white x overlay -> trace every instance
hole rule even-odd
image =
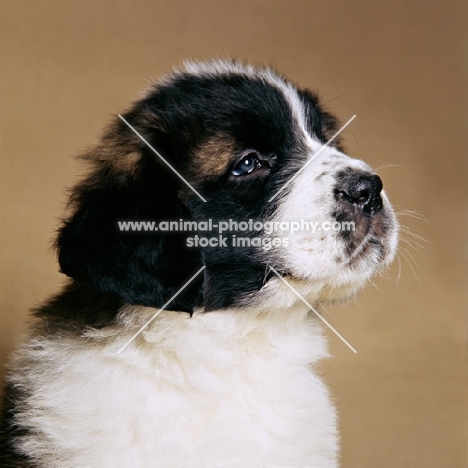
[[[204,203],[208,202],[203,197],[176,169],[148,142],[122,115],[118,114],[118,116],[146,145],[174,172]],[[356,118],[355,114],[311,157],[293,176],[268,200],[270,202],[278,196],[305,168]],[[204,266],[199,270],[180,288],[178,292],[171,297],[130,339],[120,348],[117,354],[120,354],[147,326],[181,293],[206,267]],[[355,353],[357,353],[356,349],[325,319],[321,315],[318,311],[292,287],[274,268],[270,266],[270,270],[288,286],[302,302],[308,306],[316,315],[324,323]]]

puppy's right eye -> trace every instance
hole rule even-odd
[[[256,152],[250,152],[242,158],[240,162],[238,162],[231,172],[233,176],[241,176],[249,174],[253,172],[262,166],[261,162],[258,158]]]

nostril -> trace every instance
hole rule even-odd
[[[362,179],[353,187],[351,192],[352,194],[351,198],[352,198],[354,202],[362,206],[369,202],[371,198],[374,191],[372,181],[368,179]]]
[[[370,192],[366,190],[364,190],[360,192],[360,196],[359,197],[357,200],[357,202],[359,205],[363,205],[368,202],[370,196]]]
[[[360,207],[364,211],[372,214],[380,210],[382,206],[382,200],[380,195],[383,187],[382,181],[379,176],[372,174],[361,174],[363,173],[349,175],[342,180],[340,186],[335,190],[336,198],[338,199]]]

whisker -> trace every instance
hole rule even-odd
[[[380,170],[389,168],[400,167],[405,167],[402,165],[388,164],[384,164],[375,169],[375,171],[377,174]]]
[[[398,286],[400,282],[402,271],[402,263],[400,257],[400,255],[397,255],[398,269],[397,277],[395,285]]]
[[[410,258],[413,263],[416,269],[417,267],[418,269],[418,265],[415,259],[409,250],[403,247],[402,246],[402,251]]]
[[[397,218],[401,216],[405,216],[420,220],[425,222],[429,224],[433,224],[428,220],[429,219],[417,211],[411,210],[402,209],[400,210],[395,210],[395,214]]]
[[[411,256],[407,250],[408,249],[401,248],[399,254],[406,260],[412,271],[414,276],[419,284],[421,284],[418,276],[416,272],[410,259],[414,262],[414,258]],[[409,255],[410,258],[409,259],[407,255]]]
[[[433,244],[433,243],[424,238],[424,237],[408,228],[408,227],[403,226],[401,227],[400,228],[400,232],[402,232],[411,236],[421,241],[426,243]]]
[[[388,297],[388,294],[384,293],[371,278],[370,280],[368,280],[370,285],[376,289],[383,295],[387,297]]]
[[[327,315],[334,318],[335,319],[337,318],[336,313],[333,309],[333,313],[328,310],[324,305],[323,302],[320,302],[319,305],[319,309],[324,311]],[[330,302],[326,305],[332,306],[332,303]]]

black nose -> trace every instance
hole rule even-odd
[[[379,211],[382,207],[382,202],[381,193],[383,186],[382,182],[379,176],[372,174],[355,173],[353,174],[346,174],[339,178],[339,182],[335,190],[335,194],[337,199],[360,207],[365,213],[373,214]]]

